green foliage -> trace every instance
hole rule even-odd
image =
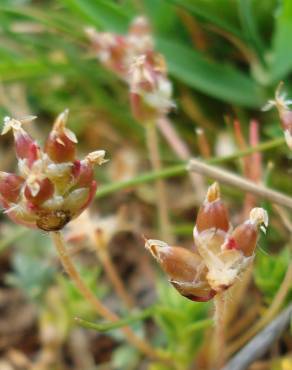
[[[291,258],[289,248],[287,247],[277,254],[269,254],[258,252],[256,259],[256,263],[254,273],[255,282],[257,286],[263,294],[265,300],[267,304],[271,303],[281,284],[284,278],[289,262]]]
[[[88,305],[88,303],[80,293],[69,278],[63,275],[58,275],[57,282],[63,293],[63,300],[67,303],[65,303],[69,317],[73,318],[80,315],[91,319],[95,318],[95,312],[92,307]],[[106,293],[107,290],[105,285],[98,282],[101,271],[99,267],[89,268],[81,267],[83,268],[79,268],[82,277],[84,281],[87,285],[94,293],[97,297],[102,299]]]
[[[227,101],[241,105],[253,107],[258,107],[262,105],[264,101],[259,90],[254,81],[229,65],[224,65],[210,61],[200,53],[188,47],[168,40],[159,39],[157,43],[158,48],[167,59],[170,73],[174,76],[190,86],[196,88],[204,93],[218,98]]]
[[[164,282],[160,282],[158,285],[158,305],[155,316],[155,320],[164,333],[167,338],[159,338],[166,346],[166,350],[173,354],[181,364],[190,364],[203,339],[203,335],[204,329],[212,326],[212,320],[207,318],[210,307],[208,303],[193,302],[183,297],[168,283]]]

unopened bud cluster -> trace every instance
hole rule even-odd
[[[230,225],[228,212],[220,197],[219,185],[215,182],[208,190],[206,198],[198,213],[194,233],[194,248],[190,250],[180,247],[172,247],[159,240],[147,240],[145,245],[159,263],[174,287],[184,296],[195,301],[207,301],[211,299],[217,294],[227,289],[238,280],[242,272],[250,265],[253,260],[259,233],[259,228],[266,228],[268,224],[268,214],[263,208],[255,208],[251,210],[248,220],[234,228]]]
[[[282,92],[281,91],[283,86],[283,82],[280,82],[280,83],[277,88],[275,94],[275,99],[273,100],[269,100],[267,104],[263,107],[263,110],[266,111],[270,109],[275,106],[276,107],[278,111],[286,142],[289,148],[292,149],[292,112],[289,108],[289,104],[290,106],[292,104],[292,100],[287,99],[286,97],[286,93]]]
[[[99,61],[121,78],[129,85],[131,106],[134,117],[140,122],[150,121],[168,113],[174,105],[171,99],[172,93],[172,86],[167,77],[166,65],[163,56],[154,50],[154,43],[148,21],[143,17],[137,17],[130,26],[127,35],[119,35],[111,33],[107,33],[97,32],[93,29],[87,29],[86,32],[91,41],[94,50]]]
[[[19,175],[0,171],[0,201],[8,216],[15,222],[23,225],[48,231],[54,231],[62,229],[70,220],[76,217],[89,205],[95,194],[97,185],[94,179],[94,166],[104,163],[105,151],[101,150],[90,153],[82,160],[76,159],[76,149],[77,139],[73,132],[66,127],[68,111],[65,111],[58,116],[46,142],[43,150],[23,128],[24,123],[36,117],[30,117],[20,120],[5,117],[2,135],[12,130],[14,135],[16,155],[18,160]]]

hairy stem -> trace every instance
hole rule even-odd
[[[224,365],[225,357],[225,318],[224,320],[225,312],[225,296],[224,292],[218,294],[214,297],[215,313],[214,317],[215,327],[213,345],[212,365],[211,369],[220,369]]]
[[[158,207],[158,213],[161,233],[161,237],[163,240],[167,240],[172,243],[170,222],[169,220],[169,216],[167,198],[167,194],[165,184],[162,179],[159,179],[155,182],[156,200]],[[146,138],[148,149],[149,157],[153,170],[157,171],[161,171],[162,168],[159,151],[159,146],[157,132],[155,122],[149,122],[146,126]]]
[[[71,259],[69,254],[67,252],[63,238],[61,232],[51,232],[50,234],[53,241],[55,247],[57,251],[61,262],[65,270],[71,279],[74,283],[76,287],[82,295],[92,306],[96,310],[98,314],[107,320],[114,322],[120,319],[116,314],[111,311],[105,306],[102,303],[92,292],[87,286],[82,279],[79,273],[75,267]],[[149,357],[161,359],[160,355],[149,343],[138,337],[136,335],[129,327],[126,327],[121,329],[128,341],[135,347],[140,351]]]

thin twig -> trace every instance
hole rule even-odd
[[[156,200],[158,208],[159,221],[160,225],[162,239],[167,240],[171,243],[173,242],[172,237],[171,228],[169,218],[169,214],[167,198],[167,194],[165,184],[162,179],[158,179],[155,183],[156,196]],[[160,171],[162,168],[160,157],[158,139],[156,126],[155,122],[149,122],[146,126],[146,138],[148,149],[149,157],[153,170]]]
[[[60,232],[50,232],[55,247],[58,253],[61,262],[65,270],[79,291],[83,296],[95,309],[99,315],[108,320],[114,322],[120,319],[116,314],[111,311],[105,306],[99,300],[91,291],[86,285],[82,279],[79,273],[72,262],[70,256],[67,252],[64,242],[63,238]],[[121,329],[129,342],[140,351],[149,357],[158,359],[165,360],[149,343],[142,339],[136,336],[136,335],[130,328],[126,327]]]
[[[267,350],[271,345],[281,334],[289,324],[292,314],[292,304],[287,309],[278,316],[274,321],[255,337],[235,356],[229,362],[222,370],[244,370],[248,368],[254,361],[262,357]]]
[[[274,203],[287,207],[292,208],[292,198],[274,190],[272,190],[262,185],[254,183],[239,176],[217,167],[211,166],[196,159],[191,159],[188,167],[190,171],[193,171],[201,174],[215,179],[221,182],[232,186],[242,190],[256,195],[262,198],[264,198]]]
[[[101,198],[120,190],[141,185],[146,183],[155,181],[158,179],[168,178],[185,175],[187,171],[187,163],[180,164],[161,169],[160,171],[147,172],[131,179],[118,182],[114,182],[106,185],[101,186],[96,193],[96,198]],[[284,138],[277,138],[258,145],[254,147],[250,147],[244,150],[236,152],[230,155],[221,157],[217,157],[211,158],[206,162],[210,164],[216,164],[228,162],[248,155],[257,151],[267,151],[282,145],[286,142]]]

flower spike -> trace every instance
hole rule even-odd
[[[153,240],[146,240],[145,246],[157,261],[168,277],[173,286],[185,297],[197,301],[206,301],[211,299],[217,294],[222,292],[232,286],[246,268],[252,263],[258,238],[258,230],[261,226],[268,227],[268,214],[263,208],[255,208],[250,212],[249,219],[231,231],[227,210],[221,201],[219,183],[215,183],[209,187],[204,203],[198,212],[197,221],[194,230],[195,249],[191,250],[179,247],[172,247],[161,241]]]
[[[30,117],[20,121],[6,117],[5,121],[4,134],[12,129],[14,133],[19,169],[21,176],[0,172],[0,201],[8,216],[15,222],[33,228],[37,227],[46,231],[54,231],[62,229],[70,220],[78,216],[93,200],[96,189],[96,183],[94,176],[93,167],[105,162],[105,150],[100,150],[90,153],[81,161],[75,157],[77,139],[74,133],[66,127],[68,116],[68,110],[64,110],[57,118],[45,146],[45,153],[25,131],[22,127],[23,122],[33,119]]]

